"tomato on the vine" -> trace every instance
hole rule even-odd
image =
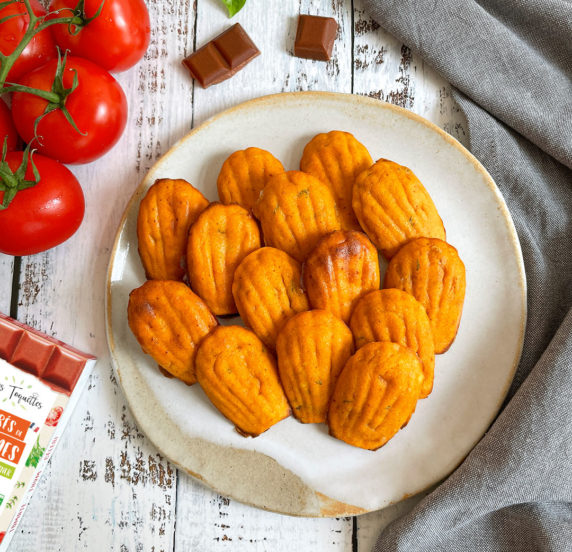
[[[7,151],[12,151],[16,149],[18,141],[18,135],[11,116],[10,109],[4,101],[0,99],[0,152],[1,152],[6,138],[7,136]]]
[[[25,142],[30,142],[35,136],[34,128],[38,117],[42,117],[40,121],[37,126],[38,141],[34,145],[39,152],[64,163],[86,163],[97,159],[109,150],[119,139],[124,129],[127,118],[127,100],[119,83],[106,71],[90,61],[75,57],[68,57],[63,74],[63,88],[70,89],[77,74],[77,86],[65,99],[65,107],[75,122],[81,134],[77,132],[66,118],[61,109],[57,108],[43,116],[44,112],[49,104],[47,100],[26,92],[14,92],[12,100],[12,117],[18,132]],[[58,63],[57,59],[51,61],[20,79],[22,85],[51,92]]]
[[[39,182],[34,186],[18,191],[8,207],[0,211],[0,252],[17,256],[34,254],[51,248],[63,242],[75,233],[82,221],[85,208],[83,192],[77,180],[70,170],[56,161],[36,154],[32,158],[40,176]],[[25,152],[9,152],[5,160],[10,169],[15,172],[21,164]],[[26,178],[32,180],[34,177],[31,162],[27,166]],[[0,191],[0,204],[5,193]]]
[[[92,18],[102,4],[101,13],[79,28],[78,34],[71,34],[69,25],[59,24],[52,27],[53,34],[58,45],[63,49],[68,49],[72,55],[89,59],[109,71],[116,72],[124,71],[137,63],[143,56],[148,46],[150,37],[150,25],[149,14],[144,0],[85,0],[83,7],[85,11],[85,18]],[[50,11],[58,11],[56,17],[65,17],[72,14],[78,3],[77,0],[51,0]],[[75,33],[78,29],[70,26]]]
[[[6,78],[6,82],[17,82],[21,76],[57,56],[56,44],[48,27],[35,35],[15,61]],[[20,43],[28,27],[29,18],[26,6],[23,2],[16,1],[0,9],[0,19],[11,17],[0,24],[0,52],[5,55],[10,55]],[[47,13],[38,0],[30,0],[33,12],[41,17]]]

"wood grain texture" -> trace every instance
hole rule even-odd
[[[417,501],[413,498],[388,509],[356,518],[357,533],[352,519],[301,519],[265,512],[220,496],[169,464],[137,429],[110,367],[104,330],[104,281],[114,234],[131,193],[154,162],[180,137],[215,113],[257,96],[291,90],[326,90],[364,94],[392,102],[422,114],[463,142],[465,135],[462,117],[452,100],[449,86],[418,58],[368,18],[360,0],[285,0],[274,3],[250,0],[242,12],[229,22],[219,0],[167,0],[148,2],[152,24],[152,41],[142,64],[117,77],[128,96],[130,111],[127,129],[119,144],[105,157],[92,164],[72,168],[86,192],[87,215],[78,233],[57,249],[22,260],[18,298],[18,318],[101,358],[23,519],[10,549],[15,552],[80,550],[130,552],[235,551],[369,551],[382,527]],[[230,80],[206,90],[194,85],[180,60],[234,22],[240,22],[263,53]],[[308,13],[335,17],[340,26],[332,60],[327,63],[298,59],[292,56],[298,13]],[[0,255],[0,311],[10,312],[13,259]]]

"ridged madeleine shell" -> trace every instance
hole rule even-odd
[[[411,295],[401,290],[395,289],[385,289],[371,292],[363,296],[357,303],[351,317],[350,326],[354,336],[356,347],[360,348],[370,342],[393,342],[408,348],[417,353],[422,363],[424,378],[421,389],[420,398],[425,398],[431,393],[433,385],[435,358],[433,336],[431,325],[424,307]]]
[[[270,177],[285,171],[282,165],[269,151],[254,147],[249,148],[235,152],[228,157],[223,164],[217,180],[217,185],[219,197],[222,203],[227,204],[236,203],[250,210],[254,207],[261,191],[265,186]]]
[[[387,443],[409,420],[415,410],[423,378],[421,363],[417,355],[410,350],[395,343],[383,342],[374,342],[361,347],[348,361],[339,377],[333,394],[328,416],[328,421],[331,435],[351,445],[370,450],[375,450]]]
[[[140,204],[137,222],[138,250],[146,275],[148,279],[171,280],[182,280],[185,273],[185,265],[184,260],[189,229],[191,225],[208,205],[208,201],[201,193],[185,180],[179,179],[159,179],[151,186]]]
[[[383,287],[400,289],[412,295],[424,306],[430,321],[434,337],[435,353],[440,354],[448,350],[456,336],[460,322],[464,301],[466,283],[464,265],[454,247],[439,239],[421,238],[411,241],[402,248],[388,264]]]
[[[342,229],[347,230],[359,230],[360,228],[352,206],[352,191],[355,180],[359,174],[371,166],[373,161],[366,147],[362,144],[350,133],[341,131],[332,131],[327,133],[318,134],[305,146],[300,165],[301,170],[314,176],[328,185],[332,191],[340,214]]]
[[[217,321],[203,301],[181,282],[173,281],[150,280],[130,293],[128,307],[128,321],[130,328],[144,352],[152,356],[159,366],[175,377],[190,385],[196,382],[195,367],[195,357],[197,348],[202,339],[217,325]]]
[[[354,350],[352,333],[342,321],[326,310],[311,310],[296,315],[286,322],[277,338],[276,347],[280,379],[294,415],[301,423],[316,423],[325,422],[331,395],[340,372]]]
[[[364,233],[352,231],[336,231],[322,238],[306,260],[304,264],[303,275],[304,285],[312,308],[328,310],[347,323],[356,302],[359,298],[370,291],[379,289],[380,283],[379,258],[377,250]]]
[[[290,408],[279,381],[275,360],[257,336],[249,330],[238,326],[220,326],[204,339],[198,351],[196,361],[197,378],[203,390],[217,409],[236,426],[237,431],[244,435],[257,436],[279,421],[289,416]]]
[[[303,261],[322,236],[340,228],[340,221],[333,195],[328,186],[309,174],[298,171],[288,171],[271,178],[261,194],[255,209],[255,215],[260,220],[266,245],[278,248],[286,252],[298,261]]]
[[[247,255],[260,247],[260,234],[257,222],[247,210],[238,205],[224,205],[215,202],[202,212],[190,229],[187,250],[187,263],[190,286],[205,302],[214,314],[219,315],[233,314],[237,312],[232,292],[232,283],[236,268]]]
[[[309,307],[306,294],[301,286],[301,266],[297,261],[281,250],[269,247],[264,247],[253,252],[244,259],[236,269],[232,289],[233,295],[239,312],[244,321],[268,347],[274,350],[277,336],[282,327],[287,320],[299,312],[306,311]]]
[[[401,246],[411,239],[419,237],[434,237],[445,240],[445,231],[442,221],[428,192],[410,169],[388,160],[380,159],[369,169],[359,175],[354,186],[352,200],[354,211],[363,229],[371,240],[386,258],[391,258]]]

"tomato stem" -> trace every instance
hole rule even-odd
[[[0,54],[0,89],[2,94],[7,90],[1,90],[5,85],[7,75],[17,59],[35,35],[49,27],[56,24],[66,24],[69,26],[75,26],[79,29],[76,33],[85,25],[100,15],[105,0],[101,3],[96,13],[93,17],[89,18],[85,15],[84,0],[81,0],[73,11],[72,15],[68,17],[48,18],[52,14],[58,12],[48,12],[45,16],[39,17],[33,11],[30,0],[8,0],[0,3],[0,9],[12,4],[23,2],[27,10],[27,15],[29,19],[27,29],[18,45],[10,55]],[[8,16],[8,18],[17,16],[22,14],[16,14],[13,16]],[[34,94],[36,92],[29,91],[28,92]],[[40,94],[35,94],[41,97],[44,97]]]
[[[40,176],[38,170],[33,161],[33,155],[35,150],[31,150],[31,143],[27,145],[24,151],[21,164],[16,171],[12,171],[6,160],[7,150],[7,136],[4,141],[0,163],[0,190],[3,194],[2,202],[0,205],[0,210],[7,208],[16,195],[18,191],[35,186],[40,180]],[[25,178],[29,162],[31,163],[34,179],[30,180]]]

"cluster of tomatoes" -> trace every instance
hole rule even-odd
[[[150,36],[149,14],[144,0],[52,0],[47,11],[37,0],[15,0],[0,8],[0,83],[11,95],[10,107],[0,98],[0,152],[4,149],[0,169],[0,252],[12,255],[29,255],[48,249],[64,241],[76,231],[82,221],[84,212],[84,196],[77,179],[62,163],[77,164],[90,162],[105,154],[119,139],[125,127],[127,118],[127,100],[121,87],[110,73],[124,71],[137,63],[146,51]],[[37,152],[30,156],[30,148],[22,150],[23,142]],[[33,38],[29,39],[31,25],[35,25]],[[22,51],[18,51],[26,40],[30,40]],[[31,22],[30,9],[37,19]]]

